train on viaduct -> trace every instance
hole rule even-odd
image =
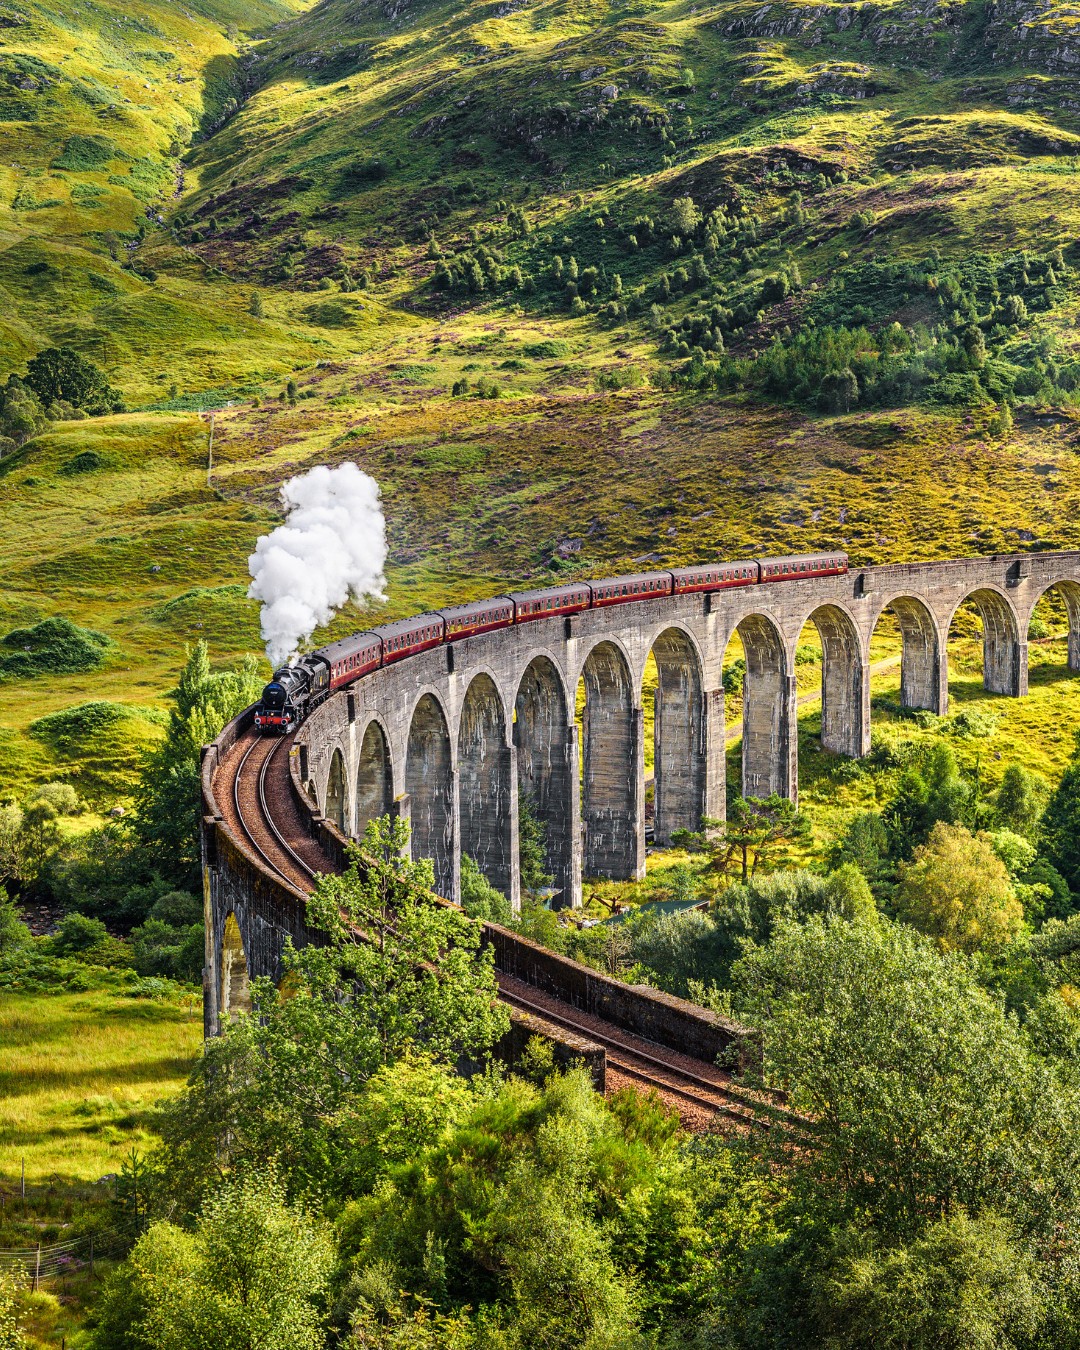
[[[203,767],[203,848],[207,927],[206,1024],[212,1032],[228,1008],[235,970],[274,976],[285,937],[306,941],[302,897],[318,871],[340,866],[346,839],[361,835],[367,821],[389,812],[409,818],[414,856],[433,859],[437,892],[454,900],[464,852],[515,905],[519,902],[518,808],[525,795],[545,829],[548,868],[562,904],[580,904],[582,877],[633,879],[644,875],[646,783],[642,684],[650,655],[656,663],[654,833],[657,844],[725,813],[726,775],[723,655],[734,633],[745,653],[741,792],[798,798],[796,648],[805,624],[815,625],[822,647],[821,743],[825,749],[851,758],[865,755],[870,745],[870,641],[884,613],[894,614],[902,637],[901,702],[944,715],[948,704],[947,636],[959,606],[972,601],[983,621],[983,685],[992,693],[1019,698],[1027,692],[1028,623],[1042,595],[1054,589],[1068,612],[1068,668],[1080,672],[1080,551],[1035,553],[851,568],[842,573],[700,593],[642,596],[634,603],[548,617],[427,649],[370,673],[325,699],[292,735],[257,748],[252,709],[231,724],[205,753]],[[574,702],[582,679],[586,693],[580,745]]]

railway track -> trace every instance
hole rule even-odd
[[[741,1128],[769,1129],[789,1118],[788,1113],[731,1084],[721,1068],[671,1051],[556,1000],[511,977],[499,975],[500,998],[511,1007],[538,1017],[604,1047],[608,1069],[614,1074],[656,1090],[673,1105],[683,1107],[682,1114],[692,1128],[704,1128],[719,1115]],[[317,846],[303,831],[291,797],[287,760],[293,737],[270,738],[249,732],[218,772],[232,780],[219,798],[233,829],[268,870],[302,895],[310,892],[319,874],[330,867],[314,865],[322,859]]]
[[[598,1017],[581,1013],[570,1005],[560,1004],[560,1011],[553,1010],[551,998],[539,1003],[522,991],[532,989],[509,977],[499,976],[500,996],[508,1005],[560,1026],[604,1047],[608,1068],[619,1074],[649,1086],[708,1115],[722,1115],[745,1126],[762,1129],[801,1127],[806,1124],[788,1111],[767,1100],[766,1095],[737,1087],[720,1067],[695,1060],[693,1069],[685,1065],[692,1057],[670,1051],[665,1047],[612,1026],[601,1032],[597,1027]]]
[[[291,886],[305,892],[309,890],[319,874],[289,842],[276,821],[268,799],[268,775],[278,756],[284,755],[286,759],[291,737],[276,739],[253,735],[234,772],[232,794],[237,821],[248,844],[271,870]]]

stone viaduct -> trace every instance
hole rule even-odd
[[[644,874],[645,794],[642,682],[650,653],[659,671],[655,707],[655,840],[663,845],[678,828],[698,829],[702,816],[721,818],[725,809],[725,729],[722,659],[730,638],[738,632],[745,653],[742,794],[798,796],[795,649],[805,623],[815,624],[822,643],[822,744],[829,751],[858,758],[870,745],[870,640],[884,612],[895,614],[902,635],[901,696],[904,706],[946,713],[948,698],[947,636],[958,607],[971,600],[982,618],[984,685],[993,693],[1019,698],[1027,691],[1028,622],[1041,596],[1055,587],[1069,615],[1068,667],[1080,672],[1080,553],[1034,553],[852,569],[847,575],[767,583],[709,594],[663,597],[532,622],[446,645],[377,672],[329,699],[307,721],[296,738],[299,778],[319,809],[345,836],[362,834],[366,821],[390,811],[410,817],[414,856],[434,859],[437,891],[451,899],[458,895],[461,854],[467,853],[516,906],[519,897],[518,808],[525,793],[546,829],[549,868],[563,905],[580,903],[582,876],[632,880]],[[583,746],[575,722],[575,698],[584,679]]]

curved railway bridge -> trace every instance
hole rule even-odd
[[[742,792],[797,797],[795,650],[804,623],[814,623],[822,641],[822,744],[835,753],[856,757],[868,751],[870,735],[869,642],[883,613],[895,614],[902,635],[901,698],[905,706],[945,713],[948,699],[947,634],[958,607],[972,600],[983,620],[983,682],[989,691],[1014,698],[1026,694],[1028,622],[1042,594],[1055,588],[1069,616],[1068,666],[1080,673],[1080,553],[1035,553],[878,567],[702,595],[664,596],[476,635],[373,672],[323,702],[292,737],[259,738],[248,709],[205,751],[203,767],[203,842],[207,943],[204,1000],[207,1035],[244,1001],[251,975],[279,976],[283,943],[319,940],[305,924],[305,896],[319,872],[341,868],[347,839],[362,834],[366,821],[388,812],[410,819],[414,856],[433,858],[438,893],[454,900],[464,851],[514,904],[518,903],[517,813],[526,793],[546,829],[548,864],[563,903],[579,903],[582,875],[631,880],[644,872],[645,794],[642,680],[650,654],[659,671],[655,707],[655,833],[658,843],[725,811],[723,652],[736,631],[745,651]],[[784,1115],[782,1105],[738,1088],[716,1060],[736,1062],[753,1052],[744,1029],[678,998],[611,980],[496,926],[487,925],[517,1045],[536,1032],[553,1041],[559,1055],[585,1058],[599,1082],[650,1082],[695,1123],[722,1114],[766,1127]],[[582,745],[574,720],[579,680],[586,688]]]

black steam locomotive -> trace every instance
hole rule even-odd
[[[302,656],[294,665],[280,668],[265,688],[255,714],[255,726],[265,734],[284,734],[297,728],[329,694],[380,668],[445,643],[539,619],[672,595],[724,590],[730,588],[843,574],[849,570],[847,554],[835,552],[782,558],[710,564],[565,585],[517,593],[447,608],[359,633]]]

